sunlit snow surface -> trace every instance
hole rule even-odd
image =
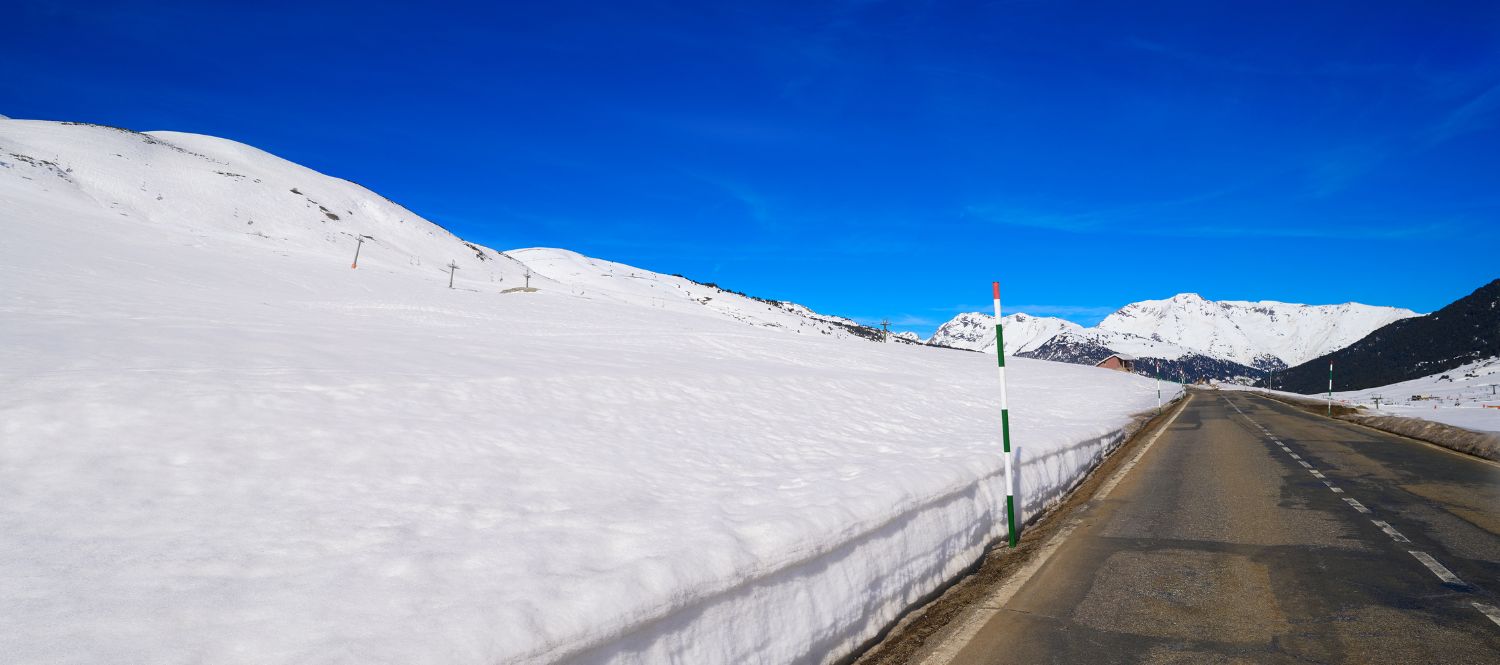
[[[0,599],[0,661],[23,663],[437,663],[589,662],[778,663],[827,661],[851,651],[913,602],[975,560],[985,543],[999,534],[998,390],[993,356],[834,337],[680,308],[562,276],[534,278],[535,293],[499,293],[519,284],[520,264],[498,256],[455,255],[458,240],[383,199],[241,145],[173,134],[174,149],[111,130],[0,120]],[[1080,476],[1135,412],[1155,407],[1155,384],[1140,378],[1079,366],[1013,359],[1010,392],[1025,511],[1032,515]],[[355,271],[346,253],[353,233],[373,234]],[[447,289],[446,260],[459,261],[455,290]]]
[[[1500,387],[1500,358],[1491,358],[1425,377],[1378,388],[1356,391],[1334,393],[1334,398],[1345,403],[1374,407],[1379,396],[1379,412],[1383,414],[1419,418],[1480,431],[1500,432]]]
[[[1500,387],[1500,358],[1489,358],[1425,377],[1380,387],[1354,391],[1335,391],[1331,397],[1336,404],[1367,408],[1366,414],[1417,418],[1484,432],[1500,432]],[[1270,392],[1296,398],[1320,400],[1327,398],[1327,392],[1320,395],[1306,395],[1223,384],[1219,389]]]

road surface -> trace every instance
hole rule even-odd
[[[1247,392],[1197,392],[1122,480],[1075,517],[1075,527],[1028,579],[1014,581],[1017,590],[964,642],[948,646],[945,661],[964,664],[1153,662],[1179,663],[1500,663],[1500,486],[1500,465],[1309,413]]]

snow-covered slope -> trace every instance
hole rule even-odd
[[[1490,358],[1429,376],[1371,389],[1334,393],[1333,397],[1342,403],[1376,408],[1384,414],[1420,418],[1481,431],[1500,432],[1500,358]]]
[[[670,305],[660,308],[616,290],[533,277],[536,292],[517,291],[525,265],[460,240],[361,188],[237,144],[205,138],[0,120],[0,641],[1,661],[23,663],[242,663],[831,662],[841,657],[965,567],[1004,529],[993,358],[948,350],[799,334]],[[1130,413],[1155,406],[1154,385],[1138,376],[1022,359],[1011,364],[1011,423],[1020,452],[1020,507],[1032,516],[1077,480],[1116,440]],[[617,280],[626,268],[592,265],[576,274],[553,267],[558,279]],[[348,267],[355,233],[373,235],[356,271]],[[456,290],[439,267],[459,261]]]
[[[756,326],[783,329],[799,333],[818,334],[842,338],[875,334],[873,329],[858,330],[859,324],[846,318],[822,315],[795,303],[754,298],[678,276],[658,273],[614,262],[589,257],[567,250],[547,248],[527,248],[504,253],[531,268],[534,274],[544,276],[565,285],[574,293],[667,310],[716,316]]]
[[[44,201],[46,205],[90,213],[102,211],[143,234],[164,234],[168,229],[188,232],[185,242],[249,252],[272,252],[319,258],[347,269],[352,264],[358,235],[366,238],[360,253],[360,268],[417,272],[446,279],[448,262],[456,262],[458,283],[473,286],[512,284],[522,269],[518,263],[494,251],[468,244],[410,211],[354,183],[324,175],[255,148],[224,139],[172,132],[141,133],[94,125],[6,119],[0,125],[0,196],[14,207],[28,200]]]
[[[1350,303],[1335,305],[1308,305],[1266,301],[1210,301],[1188,292],[1165,300],[1150,300],[1130,304],[1105,318],[1097,327],[1102,330],[1167,341],[1203,354],[1255,367],[1282,365],[1293,366],[1349,345],[1377,329],[1395,321],[1418,315],[1410,310]]]
[[[86,209],[100,207],[126,220],[149,222],[147,229],[171,226],[191,230],[199,242],[254,251],[272,251],[320,256],[332,264],[352,265],[358,236],[365,239],[359,250],[360,268],[419,272],[446,281],[450,261],[458,266],[453,281],[462,288],[505,289],[527,285],[521,256],[533,267],[531,286],[710,315],[756,325],[842,337],[874,334],[850,320],[822,315],[794,303],[757,300],[692,281],[586,257],[564,250],[530,249],[502,253],[464,241],[406,209],[356,184],[324,175],[249,146],[220,138],[173,132],[137,132],[88,124],[6,120],[0,129],[0,172],[7,195],[18,200],[33,196]]]
[[[1083,330],[1082,326],[1063,319],[1051,317],[1037,317],[1021,313],[1002,316],[1006,346],[1006,356],[1033,350],[1060,333]],[[950,347],[992,352],[995,346],[995,319],[993,315],[975,312],[961,314],[940,326],[926,342]]]

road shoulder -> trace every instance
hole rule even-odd
[[[1190,392],[1160,414],[1149,419],[1130,437],[1110,454],[1055,508],[1025,530],[1016,549],[1008,549],[1003,542],[994,543],[974,570],[932,601],[913,611],[903,619],[880,641],[855,659],[854,665],[893,665],[907,663],[947,663],[967,641],[1047,559],[1066,539],[1095,501],[1105,498],[1135,465],[1195,396]]]

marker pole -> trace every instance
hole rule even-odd
[[[1330,359],[1329,366],[1328,397],[1328,416],[1331,416],[1333,377],[1334,365],[1333,360]]]
[[[1006,515],[1010,548],[1014,548],[1018,545],[1019,532],[1014,503],[1014,490],[1013,463],[1009,429],[1008,402],[1005,375],[1005,359],[1001,318],[1000,286],[997,280],[993,285],[996,344],[1000,385],[1001,425],[1005,473],[1006,497]]]
[[[1159,415],[1161,411],[1162,401],[1162,397],[1160,376],[1158,372],[1156,376],[1156,388],[1158,405],[1157,406],[1157,414]]]

